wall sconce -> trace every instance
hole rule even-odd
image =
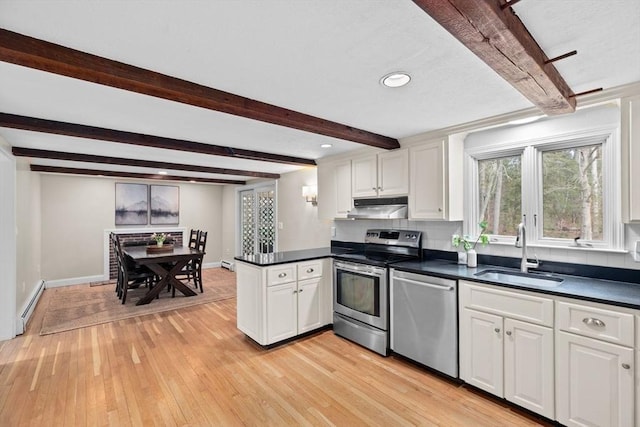
[[[314,186],[303,186],[302,189],[302,195],[306,200],[306,201],[311,203],[313,206],[317,206],[317,186],[313,185]]]

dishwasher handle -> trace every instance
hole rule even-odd
[[[444,291],[453,291],[454,287],[453,286],[433,284],[431,283],[413,280],[405,278],[399,277],[393,277],[392,280],[396,281],[400,281],[415,285],[427,287]]]

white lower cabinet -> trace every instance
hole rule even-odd
[[[237,312],[237,326],[243,332],[261,345],[269,345],[321,327],[331,323],[331,283],[329,258],[310,261],[286,264],[272,267],[260,267],[241,262],[237,266],[237,287],[238,291]]]
[[[318,328],[323,326],[321,315],[322,313],[320,287],[322,279],[316,278],[274,286],[267,287],[267,343],[278,342]]]
[[[280,285],[271,286],[267,288],[266,302],[267,328],[267,343],[277,342],[297,335],[297,320],[298,316],[297,289],[297,283],[293,282]]]
[[[297,320],[298,334],[304,333],[318,328],[329,322],[323,322],[323,311],[321,289],[322,279],[317,277],[316,279],[310,279],[298,282],[298,291],[297,296],[298,302]]]
[[[553,365],[554,353],[552,300],[525,293],[507,291],[493,287],[461,281],[460,291],[460,376],[465,382],[549,418],[554,419],[554,372]],[[519,306],[526,321],[513,318],[519,316]]]
[[[503,396],[503,347],[501,333],[503,321],[502,317],[463,308],[460,317],[460,377],[468,383],[498,396]]]
[[[537,325],[505,318],[504,327],[505,332],[504,353],[504,397],[508,400],[530,410],[550,418],[554,417],[554,341],[552,328]]]
[[[557,302],[558,320],[556,327],[556,376],[557,398],[557,420],[568,426],[604,426],[609,427],[634,425],[635,385],[635,358],[633,346],[634,334],[634,318],[633,314],[611,309],[580,304]]]

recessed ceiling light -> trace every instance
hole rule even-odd
[[[191,180],[188,182],[192,183],[196,183],[196,181],[195,180]]]
[[[158,171],[158,174],[161,175],[167,175],[167,172],[165,171]]]
[[[543,115],[539,115],[537,116],[527,117],[525,118],[514,120],[508,122],[509,125],[514,125],[525,124],[533,122],[538,120],[543,117],[545,117]]]
[[[411,79],[410,75],[404,72],[393,72],[382,77],[381,82],[384,86],[395,88],[403,86],[409,83]]]
[[[331,148],[332,146],[332,144],[324,143],[326,144],[321,144],[321,148]]]

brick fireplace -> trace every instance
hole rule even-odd
[[[177,228],[159,228],[155,229],[151,228],[133,229],[114,229],[104,230],[104,280],[111,280],[116,278],[117,270],[115,256],[112,245],[109,244],[109,236],[111,232],[116,233],[124,246],[129,242],[148,242],[153,233],[168,233],[174,241],[174,245],[179,246],[183,246],[186,230],[184,227]]]

